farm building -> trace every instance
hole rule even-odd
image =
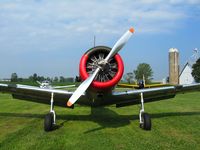
[[[192,75],[192,65],[191,64],[187,62],[183,68],[179,76],[179,84],[190,84],[195,83],[195,81]]]

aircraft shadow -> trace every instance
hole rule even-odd
[[[92,129],[83,133],[87,133],[85,134],[92,132],[104,129],[105,128],[116,128],[128,125],[128,123],[129,125],[131,120],[138,120],[138,115],[120,115],[117,113],[107,108],[91,108],[91,114],[89,115],[59,115],[58,113],[57,118],[57,119],[66,120],[54,128],[57,129],[61,127],[68,121],[92,121],[99,124],[101,126],[100,127]],[[151,118],[160,118],[172,116],[187,116],[200,115],[200,112],[169,112],[167,113],[162,113],[150,114]],[[0,116],[7,117],[13,117],[32,118],[39,118],[43,119],[45,115],[43,114],[38,114],[18,113],[4,113],[0,112]]]

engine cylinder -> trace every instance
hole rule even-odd
[[[119,82],[122,77],[124,70],[124,66],[123,61],[120,55],[118,54],[117,54],[106,63],[105,65],[101,66],[101,62],[105,59],[109,52],[110,52],[111,48],[104,46],[98,46],[90,49],[82,56],[79,67],[79,73],[82,81],[88,78],[90,74],[91,74],[95,71],[97,67],[100,67],[101,68],[99,72],[95,78],[91,85],[93,88],[101,90],[105,90],[113,87]]]

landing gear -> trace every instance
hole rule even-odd
[[[142,118],[142,123],[140,123],[140,128],[144,129],[145,130],[151,130],[151,119],[148,113],[142,113],[141,120]]]
[[[45,116],[44,125],[44,130],[47,131],[51,131],[53,128],[53,113],[49,113]]]
[[[49,131],[53,130],[54,125],[56,124],[55,119],[56,121],[56,116],[55,112],[53,108],[54,108],[53,104],[54,100],[54,93],[51,93],[51,104],[50,113],[49,113],[45,116],[44,123],[44,130],[48,132]]]
[[[149,114],[144,112],[144,104],[143,93],[140,94],[141,100],[141,107],[139,115],[140,124],[140,128],[144,129],[145,130],[151,130],[151,119],[149,115]]]

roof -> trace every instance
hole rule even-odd
[[[174,48],[170,48],[169,51],[170,52],[179,52],[178,49]]]
[[[188,61],[184,66],[180,74],[179,73],[179,77],[180,77],[187,66],[189,66],[192,70],[192,67],[190,63]]]

